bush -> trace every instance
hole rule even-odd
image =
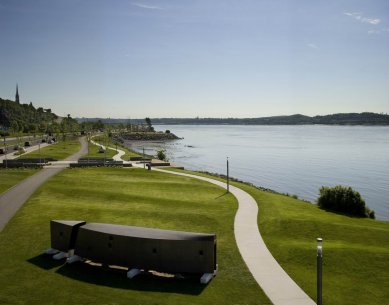
[[[318,204],[320,208],[328,210],[342,213],[355,216],[375,218],[374,211],[370,210],[365,204],[364,200],[358,192],[349,187],[339,185],[334,187],[326,187],[324,186],[320,188],[320,195],[318,199]]]
[[[167,161],[166,152],[165,150],[158,150],[157,153],[157,157],[158,159],[163,161]]]
[[[165,132],[166,134],[170,134],[170,130],[166,130]]]

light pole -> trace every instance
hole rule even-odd
[[[322,305],[322,245],[323,239],[321,238],[317,238],[317,305]]]
[[[6,137],[4,134],[4,148],[5,160],[4,158],[5,163],[5,167],[7,170],[7,150],[6,141]]]
[[[40,143],[38,143],[39,157],[40,163],[42,163],[41,158],[41,152],[40,147]]]
[[[227,157],[227,194],[229,191],[229,157]]]
[[[144,170],[145,168],[145,150],[143,146],[143,160]]]

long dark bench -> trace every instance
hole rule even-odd
[[[96,162],[100,162],[104,163],[104,161],[113,161],[113,159],[111,158],[96,157],[92,157],[88,158],[89,157],[83,157],[78,160],[79,163]]]
[[[216,240],[216,234],[199,233],[165,230],[130,226],[95,223],[86,223],[82,221],[52,220],[50,224],[51,232],[51,248],[46,251],[47,254],[54,254],[53,258],[60,259],[67,257],[67,263],[78,261],[89,260],[106,265],[124,266],[128,268],[127,275],[130,279],[141,272],[154,271],[173,274],[189,274],[202,275],[200,281],[207,284],[217,272]]]
[[[79,167],[98,166],[116,166],[123,167],[123,161],[116,161],[112,159],[97,158],[87,159],[83,158],[83,159],[78,160],[78,163],[72,163],[71,162],[70,167]]]
[[[3,163],[0,164],[1,167],[4,168],[20,168],[24,167],[29,168],[39,168],[46,164],[36,163],[9,163],[4,160],[3,159]]]
[[[55,159],[51,158],[25,158],[21,159],[11,159],[3,160],[2,167],[13,168],[28,167],[37,168],[45,165],[50,161],[55,161]]]

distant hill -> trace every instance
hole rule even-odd
[[[332,125],[389,125],[389,115],[367,112],[362,113],[342,113],[320,116],[314,116],[312,117],[298,114],[287,116],[277,116],[253,118],[152,118],[151,120],[154,125],[221,125],[225,124],[232,125],[311,125],[315,124]],[[91,121],[96,121],[100,120],[104,123],[112,124],[116,123],[117,124],[121,123],[125,124],[129,123],[134,124],[144,123],[144,119],[122,119],[100,118],[78,118],[78,122]]]
[[[30,125],[34,125],[47,124],[51,123],[58,119],[57,115],[51,112],[51,109],[43,109],[42,107],[36,108],[31,104],[20,104],[14,101],[4,99],[0,98],[0,129],[7,129],[13,126],[17,126],[18,130],[26,130],[30,128]]]

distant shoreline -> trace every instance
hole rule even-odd
[[[367,112],[362,113],[342,113],[320,116],[307,116],[299,114],[284,116],[261,117],[253,118],[169,118],[151,118],[153,125],[246,125],[250,126],[255,125],[307,125],[314,125],[359,126],[389,126],[389,115]],[[104,123],[119,124],[117,123],[132,124],[141,124],[145,121],[142,119],[113,119],[109,118],[105,119],[99,118],[81,118],[78,122],[100,120]]]

